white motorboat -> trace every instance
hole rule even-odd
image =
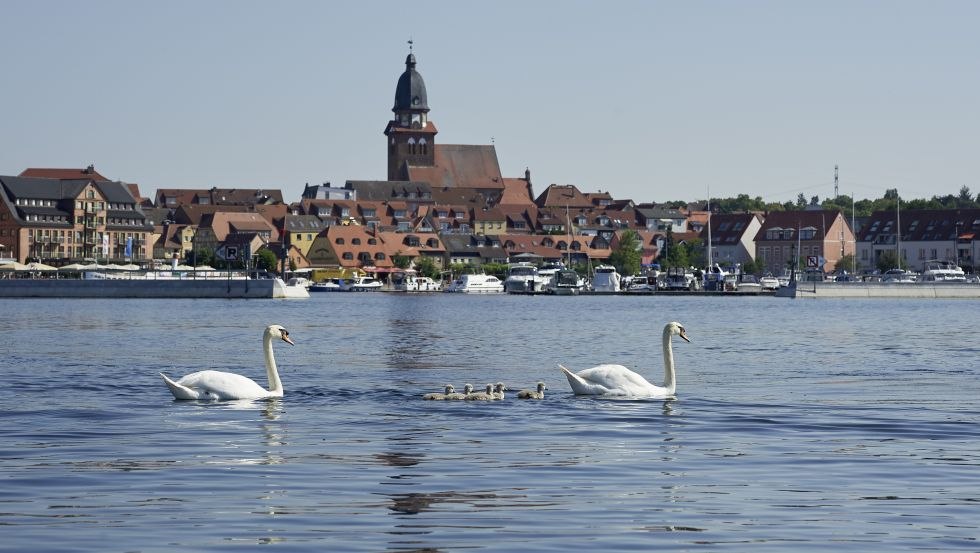
[[[420,276],[413,271],[409,272],[397,273],[392,276],[392,286],[395,291],[412,292],[430,292],[441,291],[442,288],[440,283],[428,277]]]
[[[381,289],[383,285],[379,280],[371,277],[355,277],[354,279],[343,281],[342,286],[344,291],[362,292],[367,291],[376,291]]]
[[[763,288],[762,285],[754,275],[748,274],[744,274],[740,276],[737,285],[737,290],[740,292],[761,292]]]
[[[331,279],[319,282],[315,282],[309,286],[309,292],[332,292],[343,291],[343,288],[340,283],[339,279]]]
[[[459,277],[446,288],[446,292],[477,294],[495,294],[504,292],[503,282],[493,275],[479,274],[464,274]]]
[[[597,293],[618,293],[621,289],[621,278],[615,267],[608,265],[600,265],[595,268],[593,277],[592,290]]]
[[[915,283],[917,280],[915,274],[901,269],[890,269],[881,275],[881,282],[886,283]]]
[[[924,263],[924,268],[919,278],[919,282],[966,282],[966,276],[964,271],[957,265],[951,261],[929,260]]]
[[[628,281],[624,285],[626,292],[633,294],[649,294],[657,292],[657,280],[655,277],[645,276],[635,276],[633,277],[628,277]]]
[[[505,293],[539,293],[544,291],[551,278],[540,275],[537,267],[530,263],[523,262],[519,263],[511,264],[508,269],[508,275],[503,284]]]
[[[310,281],[303,277],[291,277],[285,284],[283,288],[284,293],[283,297],[292,299],[299,298],[310,298],[309,291]]]

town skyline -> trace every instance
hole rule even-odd
[[[411,17],[379,17],[375,8],[298,3],[282,7],[227,3],[132,6],[119,2],[40,2],[7,7],[11,28],[2,40],[5,51],[25,52],[7,64],[20,86],[8,88],[8,129],[0,150],[0,174],[16,174],[28,167],[77,167],[92,164],[112,178],[137,183],[147,197],[159,188],[272,187],[295,199],[305,184],[385,179],[383,131],[410,38],[429,91],[431,112],[442,144],[494,144],[504,177],[518,177],[529,167],[538,194],[550,184],[566,184],[640,202],[734,197],[742,193],[771,202],[794,201],[798,194],[832,198],[834,165],[840,165],[839,193],[859,198],[878,198],[893,188],[905,199],[957,193],[963,185],[977,192],[976,128],[977,38],[968,27],[979,7],[963,1],[932,4],[855,2],[805,6],[763,2],[740,5],[675,5],[662,3],[566,4],[555,26],[551,7],[505,3],[487,8],[426,1],[415,5],[428,24],[414,27]],[[527,40],[501,39],[504,27]]]

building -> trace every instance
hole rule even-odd
[[[713,214],[708,221],[710,225],[711,260],[722,266],[733,266],[756,260],[757,254],[755,238],[762,225],[762,219],[759,215],[751,213],[736,213],[732,214]],[[709,228],[706,224],[699,235],[704,244],[708,244]]]
[[[931,260],[952,261],[967,270],[975,272],[977,267],[976,262],[980,240],[980,209],[957,209],[953,210],[910,210],[898,212],[891,210],[874,212],[858,233],[857,250],[857,262],[862,270],[874,270],[880,258],[887,252],[899,255],[910,270],[923,271],[925,262]]]
[[[791,266],[794,260],[803,260],[807,268],[820,269],[828,273],[836,270],[838,261],[845,255],[855,254],[854,236],[849,224],[840,211],[822,210],[807,210],[805,211],[778,211],[767,214],[764,221],[755,236],[757,259],[762,261],[764,271],[779,275]]]
[[[106,180],[90,166],[87,170],[65,170],[65,179],[22,176],[0,176],[0,245],[5,254],[21,262],[35,260],[52,265],[65,265],[70,263],[96,260],[123,263],[148,259],[152,254],[153,225],[146,221],[138,200],[124,183]]]

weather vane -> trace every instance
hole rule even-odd
[[[410,48],[410,53],[413,49],[413,46],[414,42],[412,38],[410,38],[407,42]]]

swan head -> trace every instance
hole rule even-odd
[[[469,394],[473,392],[473,385],[468,383],[467,382],[464,386],[464,392],[465,394]]]
[[[543,392],[546,388],[546,386],[544,382],[539,382],[541,381],[537,382],[537,391],[539,392]]]
[[[681,323],[677,322],[671,322],[664,326],[664,336],[668,337],[671,335],[677,335],[681,338],[687,342],[691,342],[687,335],[684,327]]]
[[[266,334],[272,338],[278,338],[287,343],[291,345],[296,345],[289,337],[289,332],[285,328],[280,325],[270,325],[266,330]]]
[[[445,394],[450,394],[455,393],[455,390],[453,385],[448,383],[445,387]]]

